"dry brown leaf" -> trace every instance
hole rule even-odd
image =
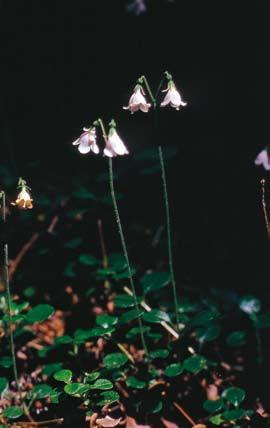
[[[117,419],[114,419],[109,416],[107,416],[104,418],[96,419],[96,424],[102,427],[110,428],[111,427],[115,427],[120,424],[121,418]]]
[[[208,386],[206,390],[207,398],[209,400],[214,400],[218,399],[218,389],[216,385],[212,384],[211,384],[209,385]]]
[[[179,428],[179,425],[178,425],[174,423],[169,421],[162,417],[161,420],[163,424],[165,427],[166,428]]]
[[[207,428],[206,425],[201,424],[197,424],[192,427],[193,428]]]
[[[152,428],[148,425],[138,425],[135,419],[131,417],[127,417],[126,420],[126,428]]]

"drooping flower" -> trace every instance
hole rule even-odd
[[[113,120],[110,124],[110,126],[109,133],[106,141],[106,145],[103,152],[105,156],[110,157],[114,157],[118,155],[123,155],[130,154],[121,138],[119,136],[115,128],[115,123]]]
[[[139,15],[146,12],[146,9],[145,0],[130,0],[128,3],[127,7],[127,11],[131,13],[133,13],[138,16]]]
[[[147,103],[143,90],[142,86],[138,84],[135,88],[133,93],[130,98],[129,103],[127,107],[123,107],[123,109],[128,110],[130,110],[132,114],[133,113],[139,110],[143,112],[148,112],[151,105],[150,103]]]
[[[72,144],[74,145],[78,145],[78,149],[80,153],[85,154],[89,153],[91,151],[96,154],[100,153],[99,152],[99,148],[96,142],[96,128],[94,127],[90,127],[89,129],[85,128],[83,128],[83,132],[78,139],[73,142]]]
[[[26,186],[26,181],[21,179],[19,179],[18,188],[22,189],[21,190],[18,195],[15,201],[16,202],[12,202],[12,205],[16,205],[18,207],[22,209],[32,209],[33,207],[33,203],[32,205],[33,200],[30,195],[29,190],[30,190],[28,186]]]
[[[161,107],[163,107],[169,104],[169,105],[177,110],[179,110],[180,106],[185,106],[188,104],[184,102],[183,103],[181,96],[179,92],[176,88],[174,82],[171,80],[169,80],[167,89],[162,92],[167,92],[161,104]]]
[[[258,154],[255,160],[255,165],[262,165],[266,171],[270,170],[270,158],[267,147]]]

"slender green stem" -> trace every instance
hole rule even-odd
[[[142,76],[143,80],[145,84],[146,90],[147,88],[148,93],[153,104],[154,110],[156,107],[156,100],[153,94],[147,79],[145,76]]]
[[[119,233],[121,241],[122,247],[128,270],[130,284],[134,298],[135,307],[138,315],[138,322],[140,331],[141,339],[144,350],[146,356],[148,356],[148,351],[144,335],[142,322],[139,313],[139,306],[134,283],[131,270],[128,253],[122,227],[119,212],[115,195],[113,176],[113,171],[112,158],[109,158],[109,177],[111,194],[117,223]]]
[[[176,324],[178,332],[179,330],[179,317],[178,304],[176,286],[174,271],[173,262],[172,248],[171,229],[170,213],[168,197],[167,184],[165,168],[162,147],[158,145],[158,150],[162,176],[163,191],[165,207],[166,218],[167,232],[168,254],[169,268],[171,277],[171,281],[173,290],[173,294],[175,310]]]
[[[11,302],[11,296],[9,280],[9,276],[8,253],[8,244],[4,242],[4,259],[3,274],[6,292],[7,307],[8,317],[8,330],[10,343],[12,362],[14,378],[16,386],[16,390],[20,392],[20,387],[18,378],[18,374],[16,362],[15,346],[12,328]],[[6,203],[5,192],[2,191],[2,219],[5,224],[6,221]]]
[[[101,118],[99,118],[98,121],[97,121],[100,126],[100,127],[102,131],[103,137],[105,141],[107,140],[107,136],[106,132],[105,127]]]
[[[157,90],[155,94],[155,99],[157,104],[157,98],[160,92],[164,82],[164,78],[162,78],[157,88]]]

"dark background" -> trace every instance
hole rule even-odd
[[[147,1],[147,13],[137,17],[127,13],[125,1],[109,0],[32,0],[2,0],[0,9],[2,34],[1,53],[1,163],[8,164],[15,176],[22,175],[30,182],[34,195],[38,188],[53,185],[68,188],[70,182],[83,173],[94,177],[104,160],[94,160],[92,156],[81,157],[70,143],[80,135],[82,126],[88,125],[100,115],[107,121],[113,116],[117,121],[119,131],[131,153],[131,159],[116,159],[116,168],[129,162],[133,168],[119,185],[126,195],[122,210],[126,223],[135,219],[158,226],[163,220],[161,185],[159,175],[138,178],[134,172],[132,156],[157,143],[178,146],[177,156],[167,164],[169,186],[176,250],[177,274],[183,284],[197,284],[201,286],[223,286],[245,292],[254,290],[264,293],[268,288],[268,266],[269,248],[260,205],[260,180],[264,172],[254,168],[254,156],[268,143],[269,87],[270,56],[269,49],[269,7],[266,2],[255,2],[249,7],[246,2],[236,6],[228,2],[167,1],[159,0]],[[164,70],[170,70],[188,106],[180,112],[164,109],[159,114],[159,130],[153,130],[153,116],[140,113],[131,117],[121,106],[126,105],[137,77],[144,73],[152,85],[156,88]],[[39,160],[38,171],[28,167]]]

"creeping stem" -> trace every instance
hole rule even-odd
[[[132,276],[128,253],[122,227],[119,212],[115,195],[113,175],[113,171],[112,158],[109,158],[109,177],[110,187],[113,204],[115,215],[122,246],[123,251],[127,266],[128,270],[129,278],[130,283],[134,299],[135,306],[138,316],[138,321],[140,332],[141,339],[144,350],[146,356],[148,355],[148,351],[144,335],[142,322],[140,316],[138,301],[135,288],[134,282]]]

